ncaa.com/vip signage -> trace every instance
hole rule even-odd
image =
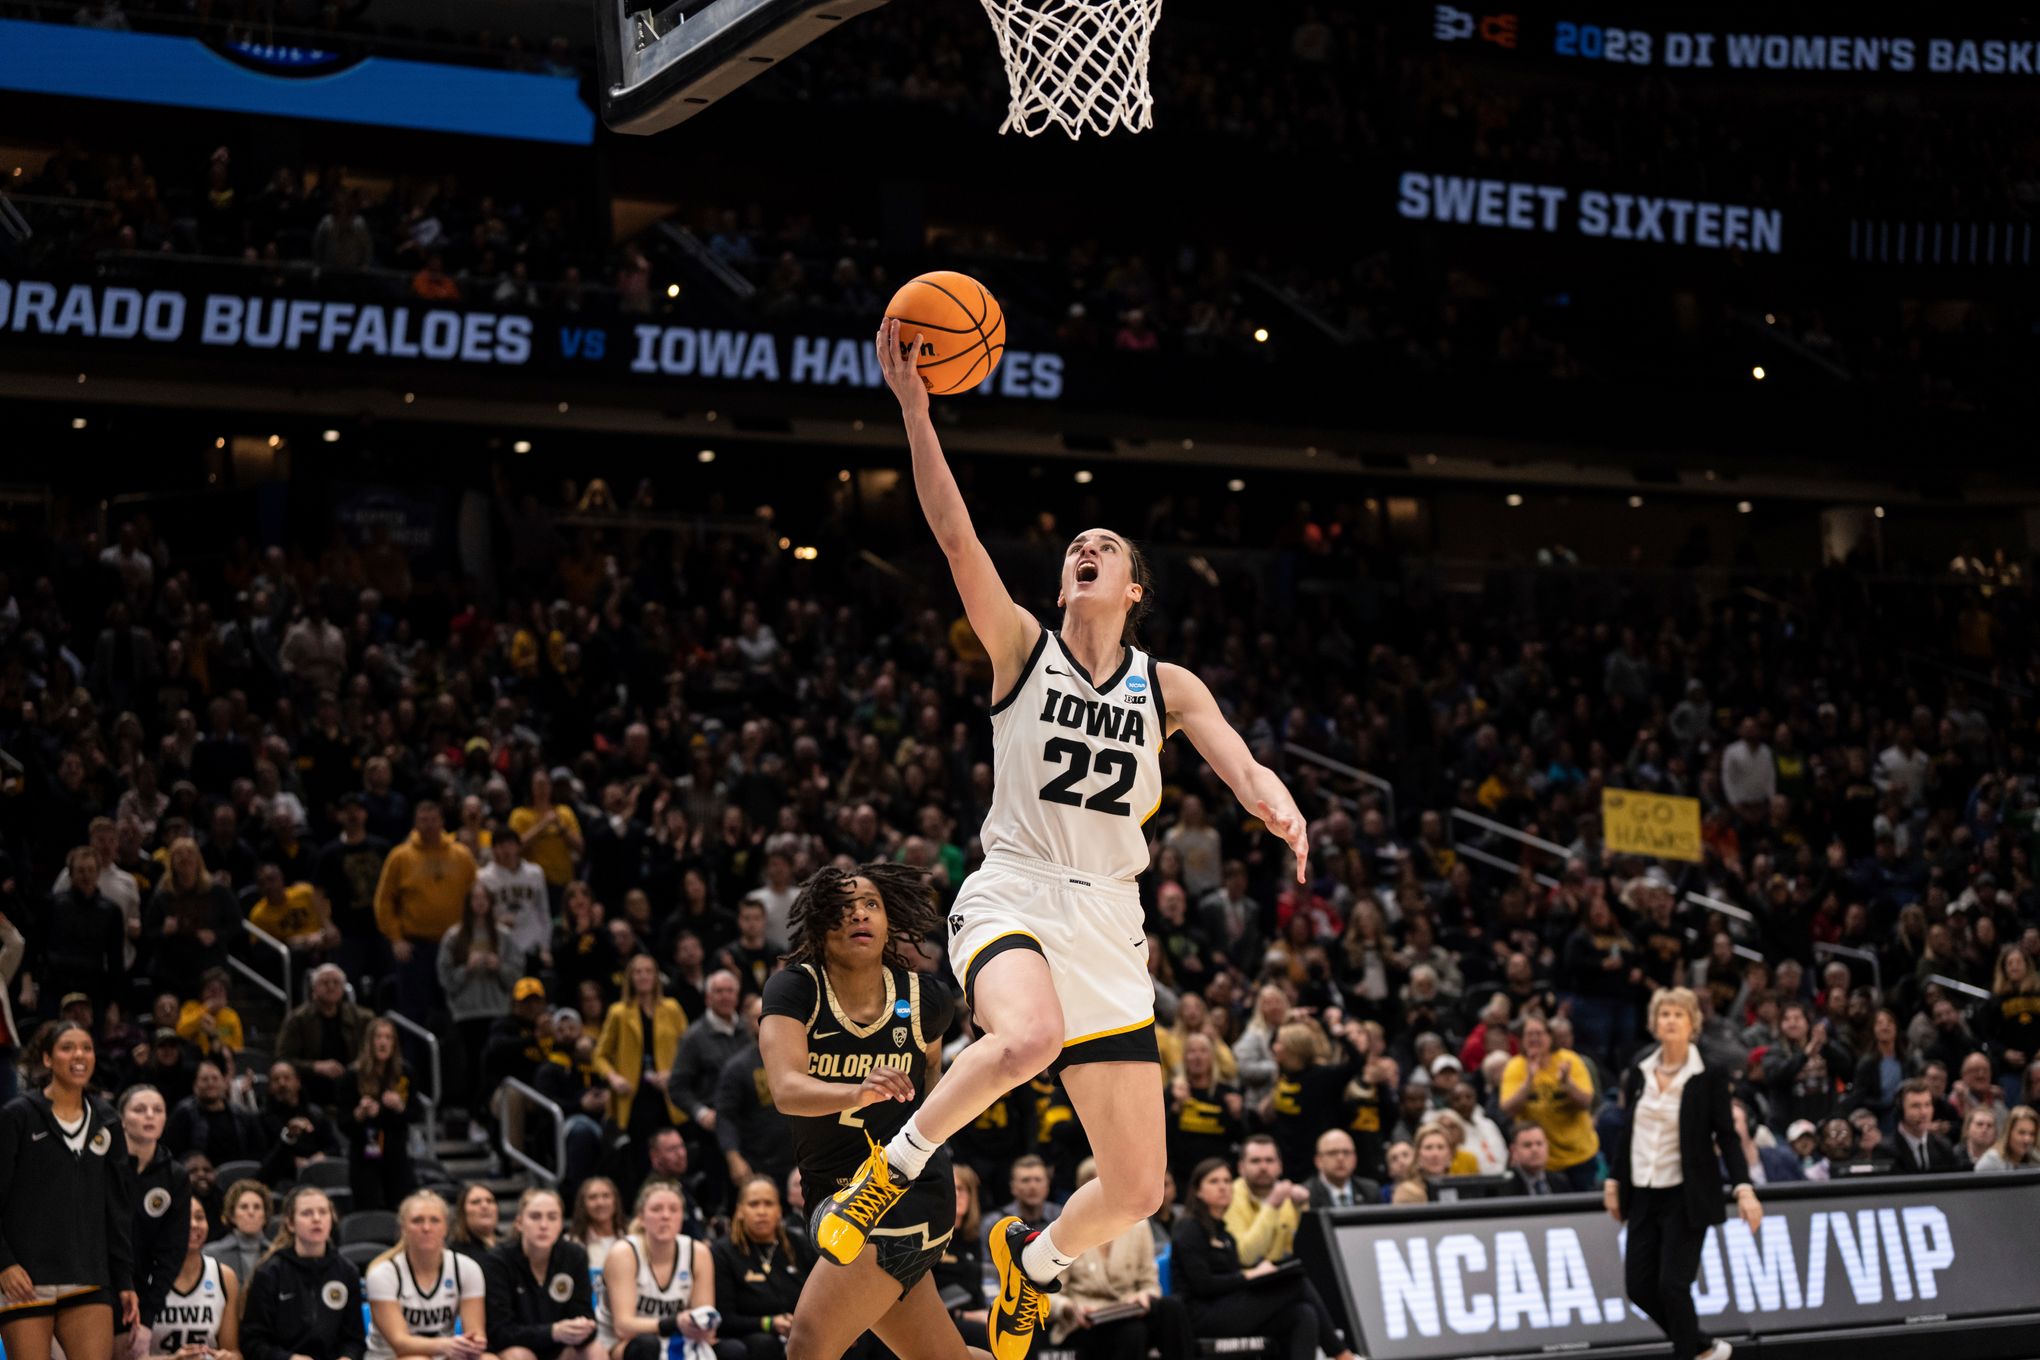
[[[2040,1311],[2040,1272],[2020,1245],[2040,1208],[2040,1176],[1947,1176],[1857,1181],[1808,1193],[1767,1191],[1765,1219],[1757,1235],[1734,1218],[1708,1235],[1694,1295],[1703,1330],[1728,1336],[1888,1326]],[[1623,1288],[1622,1236],[1603,1210],[1580,1198],[1488,1200],[1477,1217],[1426,1211],[1346,1211],[1336,1214],[1329,1230],[1362,1353],[1374,1360],[1415,1360],[1659,1343],[1663,1333],[1628,1304]]]

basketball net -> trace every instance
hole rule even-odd
[[[1120,125],[1135,133],[1152,128],[1152,97],[1148,86],[1149,44],[1163,0],[981,0],[993,23],[1009,78],[1010,110],[999,131],[1034,136],[1058,125],[1074,140],[1087,128],[1103,137]]]

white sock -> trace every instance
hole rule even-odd
[[[886,1147],[887,1160],[900,1179],[908,1181],[916,1179],[939,1146],[926,1138],[919,1129],[914,1118],[910,1117]]]
[[[1052,1240],[1053,1224],[1044,1229],[1024,1248],[1021,1260],[1023,1271],[1035,1283],[1045,1285],[1051,1283],[1073,1264],[1075,1258],[1061,1254]]]

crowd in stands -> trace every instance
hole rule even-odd
[[[954,605],[857,574],[794,578],[768,546],[647,527],[621,536],[583,529],[503,563],[511,595],[398,570],[391,546],[241,549],[194,568],[137,517],[108,542],[65,536],[0,579],[0,744],[17,764],[0,797],[0,970],[10,1046],[59,1021],[97,1042],[97,1088],[158,1094],[163,1151],[205,1188],[210,1233],[245,1260],[261,1229],[234,1201],[300,1187],[284,1210],[305,1254],[317,1212],[396,1211],[410,1234],[416,1187],[445,1180],[420,1131],[427,1094],[440,1122],[547,1158],[564,1135],[563,1207],[594,1262],[646,1187],[676,1183],[691,1237],[736,1222],[735,1250],[761,1250],[804,1201],[755,1046],[758,994],[777,966],[797,883],[820,866],[892,859],[926,868],[946,902],[974,865],[990,787],[987,667]],[[1283,771],[1312,824],[1308,882],[1186,747],[1172,744],[1143,882],[1167,1085],[1172,1191],[1147,1251],[1223,1221],[1244,1271],[1287,1254],[1301,1214],[1330,1205],[1424,1202],[1454,1175],[1505,1176],[1525,1195],[1598,1187],[1618,1068],[1636,1056],[1647,995],[1672,984],[1698,993],[1707,1059],[1734,1067],[1755,1174],[1777,1180],[2040,1165],[2040,912],[2031,863],[2040,827],[2034,708],[2012,684],[2035,665],[2030,578],[1874,590],[1839,563],[1779,594],[1629,593],[1585,614],[1561,597],[1409,591],[1363,628],[1338,594],[1262,593],[1257,574],[1168,576],[1147,644],[1205,675],[1257,756]],[[958,1137],[960,1251],[975,1244],[992,1198],[1039,1225],[1085,1174],[1087,1144],[1053,1075],[1042,1074]],[[1596,812],[1608,785],[1697,796],[1706,812],[1701,863],[1648,862],[1609,851]],[[1311,521],[1269,547],[1270,580],[1354,576],[1365,545]],[[234,969],[275,970],[251,926],[293,954],[304,999],[253,1034],[263,999]],[[493,1237],[500,1209],[445,1188],[455,1236]],[[1296,749],[1382,774],[1396,794],[1346,786]],[[442,1035],[437,1090],[414,1039],[389,1014]],[[511,1077],[560,1107],[566,1129],[504,1089]],[[1162,541],[1198,541],[1195,522],[1160,517]],[[1138,1258],[1100,1276],[1145,1294]],[[938,940],[922,964],[952,986]]]

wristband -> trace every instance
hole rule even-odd
[[[773,1315],[763,1315],[761,1322],[761,1332],[768,1334],[772,1332],[773,1328]]]
[[[673,1317],[663,1317],[658,1324],[658,1334],[663,1338],[670,1338],[678,1334],[678,1320]]]

